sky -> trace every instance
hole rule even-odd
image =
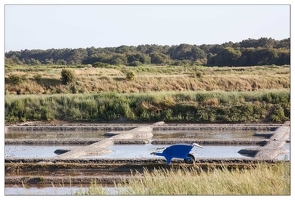
[[[73,48],[102,47],[117,47],[123,45],[131,45],[135,46],[143,44],[176,45],[183,43],[200,45],[203,44],[220,44],[231,41],[238,42],[248,38],[257,39],[264,37],[280,40],[290,37],[290,5],[244,5],[226,5],[182,4],[178,5],[168,4],[149,4],[141,5],[135,4],[83,5],[65,5],[51,4],[47,5],[27,4],[6,4],[4,8],[4,30],[5,52],[11,51],[18,51],[26,49]]]

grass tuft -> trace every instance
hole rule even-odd
[[[290,163],[286,162],[280,162],[282,163],[270,164],[261,163],[244,169],[229,169],[225,167],[219,168],[213,168],[208,171],[203,171],[197,168],[192,168],[184,167],[180,169],[170,168],[172,169],[155,169],[154,171],[150,172],[146,170],[142,174],[138,173],[133,174],[130,180],[122,184],[116,184],[115,187],[116,194],[121,195],[290,195]],[[96,195],[94,191],[91,195]],[[96,194],[101,194],[100,191]],[[126,188],[123,191],[122,188]]]

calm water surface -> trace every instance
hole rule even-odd
[[[5,187],[4,193],[8,196],[35,196],[39,195],[42,196],[47,195],[45,196],[64,195],[79,195],[84,194],[90,189],[87,187],[83,186],[79,187],[67,186],[58,186],[54,187],[50,186],[46,187],[38,187],[32,186],[34,187]],[[117,191],[112,187],[103,187],[103,188],[107,193],[109,195],[116,195]],[[119,192],[120,190],[120,188],[119,187]],[[122,191],[124,188],[121,189]]]
[[[49,146],[43,145],[45,146],[21,145],[5,145],[5,157],[22,158],[51,158],[57,155],[53,152],[57,149],[68,149],[80,146]],[[156,156],[149,153],[155,152],[158,148],[167,147],[171,145],[157,145],[147,144],[145,145],[114,145],[109,147],[112,151],[111,153],[106,155],[86,157],[87,158],[153,158]],[[238,153],[239,149],[246,148],[257,147],[255,146],[228,146],[230,145],[224,146],[208,146],[203,146],[203,148],[194,147],[191,152],[197,157],[206,158],[223,158],[234,157],[239,158],[244,156]]]

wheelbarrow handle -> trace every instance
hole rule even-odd
[[[191,144],[194,146],[200,147],[198,148],[203,148],[203,147],[196,143]]]

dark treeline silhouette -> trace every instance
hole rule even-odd
[[[290,38],[281,40],[277,40],[270,38],[262,38],[258,39],[247,39],[237,43],[229,42],[220,44],[210,44],[196,45],[184,44],[168,46],[169,45],[159,45],[153,44],[149,45],[127,46],[95,48],[96,47],[72,49],[66,48],[62,49],[30,50],[12,51],[5,53],[5,66],[20,65],[42,65],[40,64],[50,65],[54,64],[61,65],[75,65],[90,64],[96,67],[103,67],[109,65],[118,65],[137,66],[146,64],[165,65],[195,65],[218,66],[243,66],[266,65],[290,65]]]

